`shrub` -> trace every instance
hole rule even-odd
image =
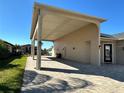
[[[0,44],[0,59],[3,59],[9,57],[9,54],[10,56],[8,49],[3,45],[5,44]]]

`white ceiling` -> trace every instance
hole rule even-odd
[[[44,16],[43,19],[43,26],[42,35],[42,39],[47,40],[55,40],[64,36],[74,31],[76,31],[81,28],[89,24],[90,23],[79,20],[72,19],[65,17],[57,15],[48,14]]]

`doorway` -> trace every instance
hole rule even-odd
[[[110,63],[111,65],[112,61],[112,44],[104,44],[104,63]]]

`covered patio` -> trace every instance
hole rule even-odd
[[[93,42],[91,42],[91,48],[90,57],[90,61],[92,61],[92,64],[99,65],[100,65],[100,48],[99,50],[100,42],[100,36],[99,27],[100,23],[105,21],[104,19],[86,15],[73,12],[72,12],[65,10],[56,8],[49,6],[36,3],[35,2],[34,9],[34,10],[32,22],[32,27],[31,34],[30,38],[32,42],[32,47],[31,52],[33,60],[34,58],[34,52],[35,42],[37,39],[37,56],[36,65],[36,69],[39,70],[41,66],[41,41],[45,40],[48,41],[53,41],[53,42],[60,38],[65,36],[69,34],[87,26],[87,29],[89,25],[89,28],[93,26],[94,28],[95,26],[95,36],[96,36]],[[92,37],[92,32],[90,36]],[[93,30],[92,27],[91,30]],[[84,36],[86,36],[85,34]]]

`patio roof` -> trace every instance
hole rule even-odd
[[[41,15],[43,16],[42,20],[39,21],[42,21],[42,40],[51,40],[53,41],[68,34],[81,28],[87,25],[92,23],[97,24],[98,24],[105,21],[105,19],[99,18],[92,16],[82,14],[74,12],[61,9],[46,5],[35,3],[34,8],[32,23],[32,26],[31,31],[30,38],[37,39],[37,30],[36,32],[38,18],[39,12],[40,11],[41,11]]]

